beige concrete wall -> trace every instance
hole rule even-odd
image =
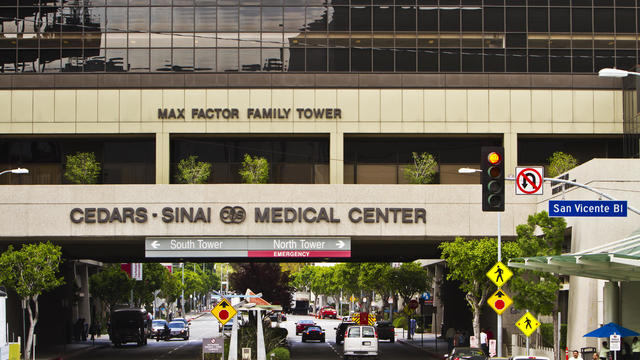
[[[173,133],[330,133],[331,149],[331,183],[338,184],[343,182],[342,144],[344,133],[479,134],[503,134],[508,168],[515,168],[517,159],[517,134],[622,134],[622,92],[614,90],[540,90],[518,89],[124,89],[95,90],[80,89],[76,90],[22,90],[0,91],[0,134],[134,134],[147,133],[157,134],[157,183],[169,183],[168,136]],[[250,108],[341,108],[342,119],[298,119],[294,109],[288,119],[269,120],[263,119],[248,119],[246,110]],[[227,120],[222,119],[200,120],[190,118],[190,108],[239,108],[239,119]],[[186,119],[158,120],[157,108],[186,108]]]
[[[104,236],[235,236],[365,236],[369,238],[392,238],[403,237],[420,240],[430,237],[481,236],[495,236],[497,229],[497,214],[481,212],[481,190],[479,185],[253,185],[247,184],[213,185],[64,185],[0,186],[0,213],[6,214],[0,218],[3,237],[26,237],[49,236],[89,239]],[[258,223],[254,221],[254,207],[297,207],[333,208],[341,223]],[[389,221],[389,223],[352,223],[347,216],[351,207],[426,208],[426,223],[406,223]],[[148,220],[143,223],[121,222],[105,223],[74,223],[69,219],[72,208],[95,208],[99,207],[110,209],[127,207],[148,209]],[[528,215],[535,211],[535,199],[507,194],[507,210],[502,216],[502,234],[513,237],[516,225],[525,222]],[[161,220],[163,207],[211,207],[211,223],[165,223]],[[224,224],[218,215],[224,206],[242,206],[247,212],[247,218],[242,224]]]

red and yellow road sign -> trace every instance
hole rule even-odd
[[[486,274],[486,275],[497,287],[501,287],[513,276],[513,272],[506,266],[502,262],[498,261]]]
[[[516,326],[528,337],[540,326],[540,322],[538,322],[534,316],[529,312],[528,312],[516,322]]]
[[[498,289],[492,296],[487,299],[487,304],[499,315],[503,313],[513,302],[511,298],[501,289]]]
[[[228,300],[223,297],[220,302],[210,311],[218,320],[222,325],[226,324],[227,322],[237,314],[237,312],[234,307],[230,304]]]

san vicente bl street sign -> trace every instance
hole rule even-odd
[[[219,257],[252,257],[275,258],[342,258],[351,256],[351,239],[347,237],[147,237],[145,241],[145,254],[146,258]]]
[[[604,200],[549,200],[549,216],[554,217],[627,217],[627,201],[620,201],[616,200],[612,201]]]

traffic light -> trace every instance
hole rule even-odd
[[[504,173],[504,147],[481,147],[481,154],[482,188],[482,210],[494,212],[497,211],[504,211],[505,200],[504,191],[505,178]]]

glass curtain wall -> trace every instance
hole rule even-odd
[[[0,72],[284,72],[575,72],[592,73],[604,67],[630,68],[637,64],[639,13],[635,0],[449,0],[5,0],[0,3]]]

